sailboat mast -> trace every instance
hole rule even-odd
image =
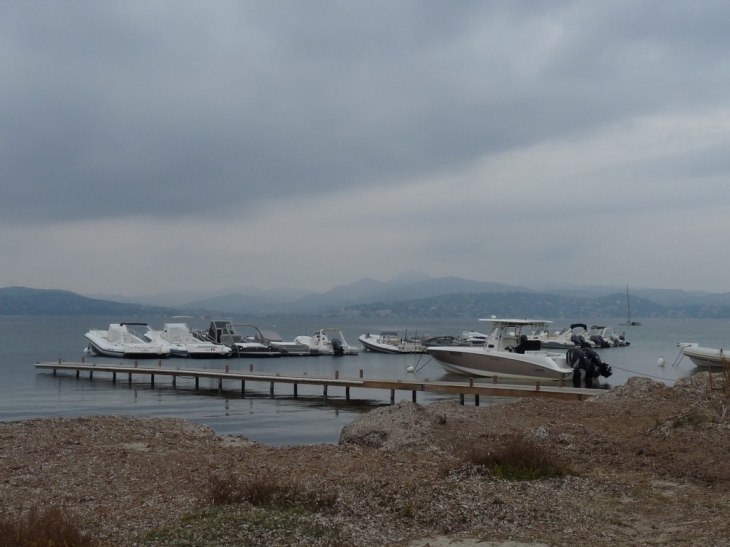
[[[629,326],[631,324],[630,311],[630,301],[629,296],[628,283],[626,287],[627,301],[628,321]]]

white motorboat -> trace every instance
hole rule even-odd
[[[549,326],[552,322],[548,321],[544,321],[534,325],[534,330],[528,335],[528,339],[539,341],[541,349],[563,349],[565,350],[575,348],[577,344],[571,339],[575,334],[573,330],[567,327],[559,331],[554,332],[550,332]]]
[[[169,344],[172,357],[183,357],[207,359],[232,357],[232,349],[225,345],[207,340],[202,340],[196,337],[185,323],[166,323],[162,331],[149,329],[144,335],[149,341]]]
[[[534,329],[535,325],[545,323],[537,320],[505,319],[492,318],[479,320],[492,322],[492,328],[483,347],[468,347],[440,346],[428,347],[426,351],[435,358],[446,371],[469,376],[494,377],[494,376],[545,379],[561,379],[572,377],[574,370],[567,362],[565,354],[543,351],[538,340],[529,340],[527,334],[522,330]]]
[[[269,344],[261,331],[253,325],[237,324],[224,320],[215,320],[210,323],[208,331],[195,331],[196,337],[227,346],[231,349],[233,357],[282,357],[283,352]],[[245,328],[249,330],[250,334],[244,334]]]
[[[316,332],[311,336],[297,336],[294,340],[296,343],[305,345],[309,348],[311,355],[333,355],[337,356],[348,355],[356,355],[360,352],[358,347],[348,345],[340,329],[335,327],[324,328]]]
[[[483,346],[487,338],[487,334],[482,333],[475,331],[463,331],[458,339],[458,343],[465,345]]]
[[[169,344],[161,342],[151,342],[142,335],[127,327],[132,326],[141,326],[148,328],[147,323],[119,323],[117,324],[110,324],[108,329],[93,329],[87,332],[85,336],[89,343],[87,350],[101,356],[134,359],[156,359],[170,357],[171,353]]]
[[[730,362],[724,353],[722,348],[718,349],[699,346],[697,343],[679,343],[678,345],[684,355],[688,357],[695,366],[702,369],[730,367]]]
[[[248,326],[258,331],[256,337],[258,341],[268,346],[277,351],[281,352],[282,356],[307,356],[312,355],[309,346],[295,341],[283,341],[282,337],[275,331],[264,329],[260,329],[252,325]]]
[[[421,340],[417,339],[400,338],[397,330],[383,330],[378,335],[367,333],[358,337],[366,351],[395,354],[410,353],[426,353],[426,348]]]

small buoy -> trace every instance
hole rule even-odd
[[[665,365],[665,361],[663,357],[660,357],[658,360],[658,365],[659,367],[663,367]]]
[[[410,365],[406,367],[406,371],[409,372],[414,372],[415,368],[414,366]]]

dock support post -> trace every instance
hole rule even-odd
[[[395,391],[396,390],[392,389],[390,391],[390,403],[392,406],[395,402]]]
[[[56,374],[56,370],[54,367],[53,371],[53,375],[55,378]]]
[[[254,372],[253,371],[254,366],[252,362],[250,365],[250,372]]]
[[[85,356],[82,356],[81,361],[83,363],[85,363]]]
[[[479,394],[475,394],[475,406],[477,406],[478,407],[480,403],[479,398]]]
[[[475,378],[471,377],[469,379],[469,387],[473,387],[474,385],[474,379]]]
[[[464,406],[464,394],[460,394],[459,397],[460,405]]]
[[[412,402],[415,403],[417,402],[417,392],[418,391],[414,390],[412,392]]]
[[[221,378],[219,378],[218,383],[218,393],[221,394],[223,390],[223,379]]]
[[[78,370],[76,370],[76,378],[79,379],[80,375],[80,371]]]
[[[323,398],[326,402],[327,398],[327,394],[328,396],[327,389],[328,391],[328,386],[325,384],[323,387]]]
[[[363,378],[363,369],[360,369],[359,372],[359,377],[362,378]]]
[[[128,384],[131,385],[132,381],[132,375],[131,371],[128,375]]]
[[[540,381],[536,381],[535,390],[539,392],[540,390]]]
[[[172,378],[172,387],[175,388],[176,388],[176,380],[177,376],[175,375],[173,375]]]
[[[293,386],[293,397],[296,398],[298,397],[298,384],[294,383]]]
[[[350,388],[351,387],[347,386],[345,391],[346,395],[346,400],[349,401],[350,399]]]
[[[93,371],[89,371],[89,380],[92,381],[93,381]]]
[[[155,376],[154,374],[150,374],[151,385],[151,389],[154,389]]]
[[[195,379],[195,390],[197,391],[199,388],[199,377],[196,376]]]
[[[115,370],[112,374],[112,380],[113,384],[116,384],[116,372]]]
[[[270,382],[270,397],[273,398],[274,396],[274,387],[275,383],[274,382]]]
[[[241,397],[244,398],[245,398],[245,380],[241,380]]]

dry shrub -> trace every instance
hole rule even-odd
[[[723,388],[723,393],[728,396],[730,396],[730,361],[723,356],[722,361]]]
[[[40,509],[34,506],[21,516],[15,517],[4,514],[0,516],[0,547],[93,547],[98,545],[98,541],[91,537],[82,533],[77,519],[61,508],[55,507]]]
[[[508,436],[501,445],[488,449],[483,447],[473,446],[466,451],[465,459],[473,465],[490,471],[493,475],[512,480],[527,480],[544,479],[564,476],[570,474],[570,469],[546,448],[539,444],[535,439],[519,435]]]
[[[337,499],[337,494],[329,490],[317,490],[298,483],[282,483],[272,477],[239,478],[231,474],[223,478],[214,476],[208,483],[207,498],[215,505],[231,505],[246,502],[254,506],[298,506],[309,510],[316,511],[333,506]]]

